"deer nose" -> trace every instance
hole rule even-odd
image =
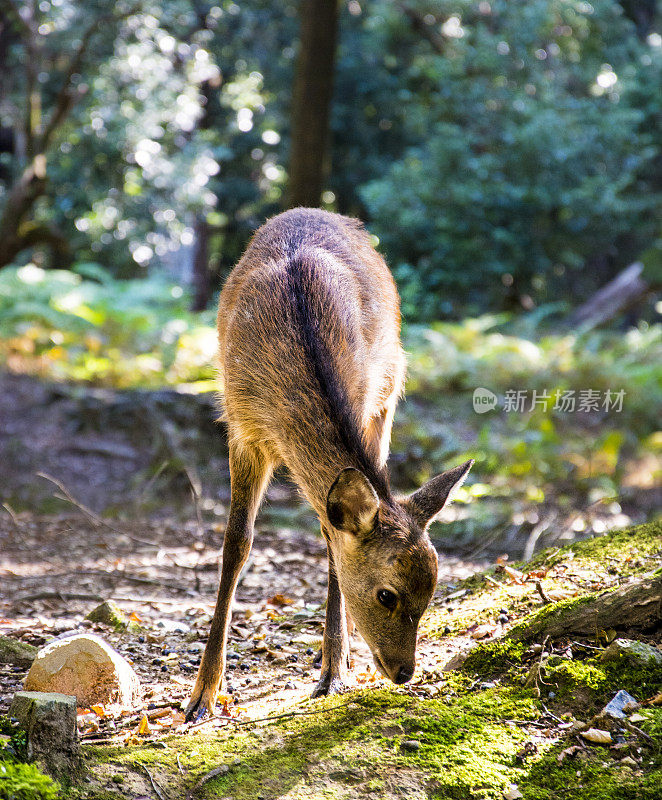
[[[399,684],[403,684],[409,681],[413,676],[415,670],[415,666],[401,666],[393,683]]]

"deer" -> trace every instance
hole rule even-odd
[[[355,628],[369,646],[377,671],[397,685],[411,680],[415,670],[418,626],[437,585],[438,557],[427,528],[467,476],[473,460],[443,472],[405,498],[392,493],[386,466],[394,414],[405,381],[405,356],[400,340],[400,299],[390,271],[360,221],[319,209],[295,208],[271,218],[258,229],[221,290],[218,309],[219,379],[224,420],[227,425],[231,494],[229,515],[223,543],[220,583],[209,635],[185,716],[191,722],[212,714],[224,675],[227,638],[234,592],[252,546],[256,515],[275,468],[283,465],[317,515],[328,554],[328,590],[321,656],[321,676],[311,696],[316,697],[344,692],[349,676],[349,635]]]

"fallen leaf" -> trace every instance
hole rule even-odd
[[[524,574],[520,571],[505,564],[503,566],[503,570],[514,583],[521,584],[525,582],[526,578]]]
[[[266,603],[270,605],[279,606],[290,605],[296,602],[292,599],[282,594],[276,594],[267,600]]]
[[[91,710],[95,712],[98,716],[103,718],[107,716],[107,713],[104,706],[102,705],[92,705]]]
[[[612,738],[610,732],[594,728],[590,728],[586,731],[580,733],[581,736],[588,741],[598,744],[612,744]]]
[[[138,727],[137,732],[140,735],[148,735],[150,732],[150,728],[148,719],[146,715],[143,716]]]
[[[558,756],[557,759],[558,763],[562,763],[565,758],[569,757],[573,757],[584,748],[578,745],[574,745],[564,749]]]
[[[143,621],[142,620],[136,612],[131,612],[128,616],[129,620],[139,623]]]
[[[496,630],[496,626],[488,624],[477,626],[471,633],[471,638],[477,640],[485,638],[492,635]]]

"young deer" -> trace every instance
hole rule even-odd
[[[319,517],[328,552],[328,595],[322,653],[322,672],[313,697],[341,691],[348,666],[348,620],[354,624],[371,649],[378,671],[399,685],[414,674],[417,626],[433,594],[437,578],[437,556],[425,529],[469,471],[472,461],[441,474],[407,498],[397,499],[391,492],[385,467],[395,406],[404,386],[405,361],[399,338],[399,297],[389,270],[358,221],[318,210],[298,208],[274,217],[257,231],[243,257],[230,275],[221,294],[218,315],[220,358],[229,441],[231,504],[223,548],[221,581],[210,634],[186,717],[194,720],[212,712],[225,666],[226,640],[235,586],[251,549],[256,513],[275,467],[284,464]]]

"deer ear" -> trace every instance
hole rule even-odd
[[[404,507],[414,518],[418,525],[424,529],[447,503],[453,491],[461,486],[473,464],[474,460],[470,460],[459,466],[444,472],[434,478],[408,497],[403,503]]]
[[[379,500],[376,492],[371,483],[363,473],[353,468],[348,468],[341,471],[330,488],[327,498],[326,506],[327,516],[331,524],[337,529],[357,535],[369,533],[374,528],[379,507]]]

